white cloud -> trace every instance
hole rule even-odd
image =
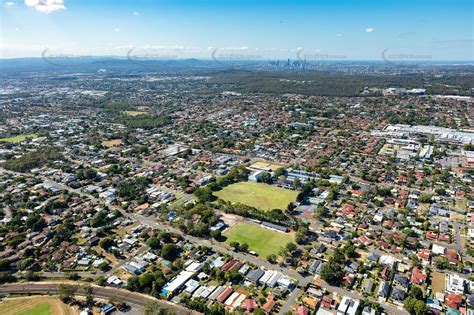
[[[133,14],[135,16],[140,16],[140,13],[136,11],[134,11]]]
[[[11,2],[9,1],[4,3],[4,7],[12,7],[16,5],[14,2]]]
[[[374,31],[374,28],[370,27],[366,27],[368,28],[365,28],[365,32],[370,33]]]
[[[115,28],[114,31],[116,32],[120,32],[120,29],[119,28]]]
[[[65,10],[66,8],[64,5],[64,0],[25,0],[25,5],[30,7],[34,7],[37,11],[44,13],[51,13],[56,11]]]

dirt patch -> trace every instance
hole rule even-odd
[[[106,147],[112,147],[119,146],[124,142],[120,139],[117,139],[113,140],[103,140],[101,144]]]
[[[221,220],[230,227],[239,222],[245,221],[243,220],[245,219],[240,216],[234,215],[232,214],[222,213]]]
[[[100,247],[98,246],[96,246],[91,249],[93,249],[98,253],[103,256],[113,264],[116,264],[118,261],[118,259],[113,255],[106,251]]]
[[[445,289],[445,275],[446,274],[435,271],[432,273],[431,280],[431,286],[433,297],[436,292],[440,292],[443,293]]]
[[[124,111],[124,114],[128,116],[136,116],[143,115],[147,114],[147,112],[141,111]]]
[[[124,270],[120,267],[114,273],[114,275],[120,278],[121,280],[126,281],[130,278],[134,276]]]

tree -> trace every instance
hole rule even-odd
[[[296,207],[294,203],[292,202],[290,202],[287,207],[287,209],[286,209],[289,214],[290,214],[294,211]]]
[[[286,248],[288,252],[292,253],[297,249],[297,245],[295,243],[291,242],[289,242],[288,244],[287,242]]]
[[[425,302],[420,300],[419,300],[415,302],[414,307],[414,311],[416,315],[423,315],[427,314],[428,310],[428,307],[427,307]]]
[[[210,236],[215,239],[218,240],[221,238],[221,231],[219,230],[214,230],[210,232]]]
[[[432,195],[428,194],[420,194],[418,200],[420,201],[418,202],[425,203],[430,203],[431,201]]]
[[[131,291],[140,291],[140,287],[139,278],[135,276],[131,276],[127,281],[127,289]]]
[[[27,218],[25,224],[26,222],[26,226],[34,231],[39,231],[43,229],[46,225],[46,223],[45,221],[39,214],[35,213],[30,213]]]
[[[286,169],[284,168],[278,168],[274,171],[274,175],[273,175],[275,179],[276,179],[281,176],[285,174],[286,173]]]
[[[18,262],[16,265],[19,270],[25,270],[29,268],[34,265],[34,264],[36,260],[34,258],[30,257],[28,258],[27,258]]]
[[[423,298],[423,292],[418,286],[412,285],[412,286],[409,291],[409,292],[408,296],[414,298],[418,300],[422,300]]]
[[[28,270],[25,274],[24,276],[25,280],[30,281],[37,281],[41,280],[41,276],[37,273],[34,272],[30,270]]]
[[[96,284],[100,286],[104,286],[106,283],[106,278],[103,276],[99,276],[96,281]]]
[[[239,249],[239,245],[241,245],[236,241],[232,241],[228,244],[236,251],[240,250]]]
[[[78,273],[74,272],[68,275],[68,279],[71,280],[75,281],[80,279],[81,278]]]
[[[354,258],[357,257],[357,253],[356,252],[355,247],[352,243],[348,243],[344,248],[344,252],[346,256],[350,258]]]
[[[246,252],[248,250],[249,246],[248,244],[244,242],[244,244],[243,242],[240,246],[240,250],[244,252]]]
[[[407,310],[410,314],[419,315],[423,315],[427,314],[428,309],[425,302],[421,300],[417,300],[416,298],[412,297],[408,297],[405,301],[404,306],[405,310]]]
[[[3,164],[3,168],[19,172],[25,172],[31,169],[35,168],[40,167],[52,161],[63,160],[63,156],[59,153],[58,149],[51,147],[44,147],[34,151],[25,153],[18,158],[9,159],[8,161]]]
[[[9,270],[10,266],[10,260],[6,259],[0,259],[0,271],[5,271]]]
[[[321,219],[325,216],[326,212],[326,210],[322,204],[319,204],[315,212],[314,217],[317,219]]]
[[[89,306],[92,306],[94,303],[94,289],[89,285],[87,285],[83,288],[84,290],[86,300],[86,304]]]
[[[267,256],[267,260],[271,263],[275,263],[276,261],[276,257],[277,259],[276,255],[272,254],[271,254]]]
[[[168,243],[164,245],[161,251],[161,256],[166,259],[172,261],[173,261],[178,257],[179,251],[178,247],[174,244]]]
[[[103,262],[102,263],[98,265],[98,269],[102,271],[106,271],[109,270],[110,267],[108,262],[105,261]]]
[[[106,250],[113,246],[115,244],[113,240],[110,238],[106,238],[102,239],[99,243],[100,247]]]
[[[154,237],[151,237],[147,239],[146,243],[150,248],[155,250],[160,248],[160,242],[158,238]]]
[[[296,243],[301,244],[303,244],[306,240],[308,236],[309,232],[309,228],[305,225],[301,225],[298,229],[295,238]]]
[[[339,263],[344,263],[345,261],[345,256],[343,252],[338,248],[335,248],[333,252],[333,255],[330,260],[331,264],[332,262]]]
[[[209,187],[205,186],[207,187],[201,187],[195,190],[194,193],[194,194],[198,200],[198,201],[203,202],[209,202],[213,200],[214,198],[212,191]]]
[[[8,282],[15,282],[17,280],[15,276],[13,276],[11,272],[7,271],[2,271],[4,272],[0,272],[0,284]]]
[[[269,184],[271,183],[272,179],[270,174],[266,172],[263,172],[261,175],[260,180],[261,182]]]
[[[331,285],[335,285],[339,284],[343,276],[343,270],[341,266],[337,264],[333,263],[326,263],[321,270],[321,278],[329,284]]]
[[[64,303],[68,303],[72,301],[77,290],[77,286],[73,285],[65,284],[60,284],[58,287],[58,293],[59,297]]]

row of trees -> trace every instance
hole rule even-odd
[[[57,149],[50,147],[45,147],[39,149],[35,151],[25,153],[21,157],[17,158],[13,158],[5,162],[2,166],[6,169],[19,172],[26,172],[32,169],[40,167],[48,163],[51,163],[56,160],[62,160],[63,156],[59,152]]]
[[[199,202],[206,202],[216,200],[212,193],[234,183],[247,180],[249,172],[244,165],[239,165],[231,169],[227,175],[218,178],[212,181],[207,185],[205,187],[201,187],[195,190],[194,193]]]

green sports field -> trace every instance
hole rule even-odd
[[[289,233],[284,233],[273,231],[255,224],[242,222],[236,224],[224,232],[223,235],[227,237],[226,242],[228,244],[234,240],[240,244],[245,243],[249,244],[249,250],[252,250],[258,253],[262,258],[266,258],[269,254],[274,254],[278,256],[280,249],[290,242],[294,242],[294,236]]]
[[[235,203],[240,203],[263,210],[279,209],[283,210],[287,208],[288,204],[295,201],[298,194],[298,192],[296,191],[285,189],[263,183],[245,182],[240,182],[225,187],[221,190],[213,194],[221,199]]]
[[[27,134],[25,135],[19,135],[14,137],[4,138],[0,139],[0,142],[15,143],[23,141],[27,139],[28,138],[35,138],[38,136],[35,134]]]
[[[41,303],[29,309],[22,311],[19,312],[18,315],[48,315],[52,314],[51,306],[47,303]]]

